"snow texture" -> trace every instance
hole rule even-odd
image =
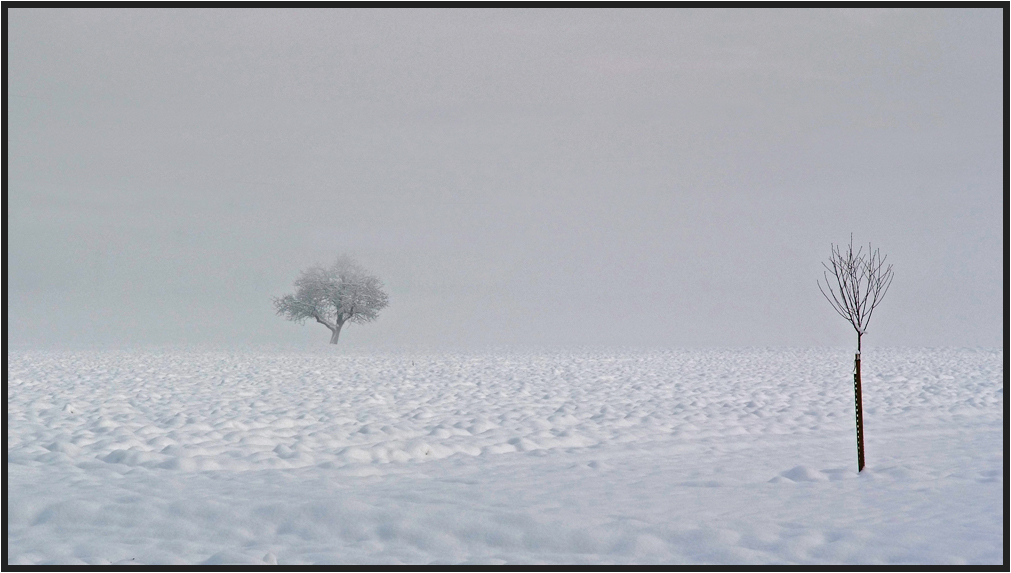
[[[329,351],[17,351],[8,352],[7,564],[450,564],[1001,564],[1003,557],[1003,352],[986,350],[870,350],[863,353],[867,470],[856,474],[851,353],[843,349],[511,352],[480,354],[351,354]]]

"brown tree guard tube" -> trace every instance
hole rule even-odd
[[[865,465],[864,448],[862,412],[861,376],[860,369],[860,354],[855,354],[855,369],[854,374],[855,396],[856,425],[858,458],[858,472],[862,471]]]

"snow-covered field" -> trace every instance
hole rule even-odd
[[[740,563],[1001,564],[1004,532],[1003,351],[869,349],[863,358],[867,470],[856,474],[851,352],[845,349],[526,352],[475,354],[364,354],[330,347],[311,352],[257,351],[10,351],[7,360],[7,563],[175,563]]]

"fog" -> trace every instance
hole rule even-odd
[[[489,345],[742,346],[856,345],[853,330],[823,299],[816,284],[832,243],[871,241],[895,266],[894,284],[872,319],[864,346],[1003,346],[1004,44],[1002,10],[369,10],[11,9],[7,12],[6,329],[11,344],[50,346],[146,344],[284,344],[324,347],[330,335],[321,325],[289,323],[274,315],[272,298],[289,292],[299,270],[349,252],[385,281],[391,303],[374,324],[345,328],[339,348],[458,347]]]

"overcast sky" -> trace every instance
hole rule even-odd
[[[32,345],[221,343],[326,346],[330,333],[319,324],[296,325],[274,315],[271,298],[289,292],[299,270],[348,252],[383,279],[392,300],[375,324],[345,328],[340,344],[355,348],[494,345],[747,346],[855,346],[853,329],[828,306],[815,285],[833,242],[873,242],[896,267],[893,286],[871,322],[864,346],[1003,346],[1003,16],[1001,10],[156,10],[8,10],[7,328],[11,343]]]

